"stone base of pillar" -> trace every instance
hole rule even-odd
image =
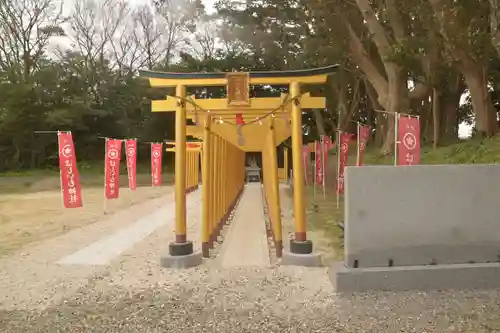
[[[282,265],[294,266],[313,267],[319,267],[323,266],[321,255],[318,253],[302,254],[298,254],[286,251],[284,251],[281,261]]]
[[[317,253],[313,253],[313,244],[310,240],[302,241],[297,241],[293,239],[290,242],[290,251],[284,251],[282,257],[281,264],[284,265],[300,266],[309,267],[318,267],[323,266],[321,255]]]
[[[162,267],[169,268],[174,268],[178,269],[194,267],[202,264],[203,260],[202,253],[193,251],[193,243],[190,241],[183,243],[171,243],[169,246],[169,254],[160,258],[160,262]]]
[[[290,240],[290,251],[291,253],[300,254],[311,254],[313,251],[313,244],[310,240],[302,241],[298,241],[294,239]]]

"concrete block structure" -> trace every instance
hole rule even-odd
[[[330,272],[333,281],[339,291],[430,289],[443,288],[448,280],[450,288],[468,288],[500,286],[500,234],[500,165],[420,165],[407,167],[379,166],[347,167],[346,172],[345,213],[345,263],[335,264]]]

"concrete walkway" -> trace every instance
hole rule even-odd
[[[230,267],[245,266],[255,266],[266,267],[270,264],[265,223],[265,218],[263,210],[263,204],[261,184],[257,183],[250,183],[246,185],[240,202],[235,213],[234,219],[222,246],[221,252],[218,258],[222,267],[226,268]]]
[[[128,250],[174,218],[175,214],[175,206],[173,201],[163,207],[141,218],[133,224],[117,232],[95,242],[82,249],[59,260],[56,264],[77,265],[108,265],[113,260],[124,252]]]

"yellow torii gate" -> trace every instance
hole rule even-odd
[[[193,96],[188,97],[186,105],[187,119],[195,120],[200,117],[201,110],[209,110],[216,122],[212,126],[212,131],[238,146],[238,134],[234,126],[229,126],[232,120],[234,121],[236,114],[240,113],[245,122],[253,121],[261,126],[245,126],[241,128],[243,136],[249,139],[239,148],[247,152],[260,152],[265,142],[266,134],[268,130],[263,124],[263,119],[269,114],[271,110],[276,110],[274,127],[276,135],[276,142],[278,146],[291,135],[291,130],[289,122],[292,108],[291,97],[287,94],[282,94],[281,97],[263,98],[249,98],[249,106],[244,107],[239,106],[228,107],[228,103],[227,99],[197,99]],[[152,101],[152,112],[176,112],[177,99],[171,96],[167,96],[166,100],[160,100]],[[302,109],[317,109],[325,108],[325,99],[322,97],[311,97],[309,93],[301,95],[301,105]],[[203,134],[203,127],[201,123],[195,125],[187,126],[186,134],[193,137],[202,138]]]
[[[302,109],[326,108],[325,98],[301,94],[301,85],[325,83],[328,75],[336,71],[337,65],[307,70],[255,72],[243,73],[236,72],[224,73],[172,73],[141,70],[140,75],[148,79],[151,87],[175,87],[175,95],[159,101],[152,101],[152,112],[176,112],[175,132],[175,169],[176,239],[169,247],[169,255],[162,258],[162,265],[168,267],[188,267],[200,264],[203,256],[208,257],[210,244],[217,235],[220,227],[236,204],[243,188],[245,160],[244,152],[263,152],[264,189],[278,256],[282,247],[276,147],[288,137],[292,136],[292,162],[293,166],[295,237],[290,243],[291,258],[296,254],[298,259],[289,263],[310,264],[303,256],[312,253],[312,242],[307,239],[304,197],[304,171],[302,161]],[[193,243],[186,238],[186,192],[187,188],[186,165],[186,155],[190,148],[186,148],[186,135],[201,139],[203,189],[203,227],[202,254],[194,253]],[[227,86],[227,98],[209,99],[200,99],[186,95],[186,87],[203,87],[207,86]],[[250,85],[285,85],[289,85],[289,93],[278,97],[250,98]],[[193,119],[196,125],[186,126],[186,119]],[[238,122],[232,122],[238,116]]]
[[[191,192],[197,189],[199,184],[199,173],[200,155],[202,151],[202,142],[187,142],[186,145],[186,194]],[[166,142],[166,152],[176,152],[175,142]]]

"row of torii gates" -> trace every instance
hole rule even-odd
[[[141,71],[140,75],[148,79],[152,87],[175,88],[175,95],[162,100],[152,100],[152,112],[175,112],[175,144],[166,150],[175,152],[175,241],[169,245],[169,254],[161,259],[163,267],[190,267],[200,264],[203,257],[209,257],[211,249],[224,224],[234,209],[245,186],[246,152],[261,152],[264,194],[277,254],[281,256],[283,247],[279,190],[277,148],[287,138],[292,137],[293,205],[295,232],[294,237],[290,242],[290,251],[284,253],[291,258],[298,258],[297,263],[307,264],[306,256],[313,255],[313,243],[308,240],[304,199],[304,169],[302,159],[303,134],[302,125],[302,111],[309,109],[324,109],[326,105],[325,97],[313,97],[308,93],[301,93],[301,85],[324,84],[337,65],[313,69],[289,71],[207,73],[180,73]],[[202,192],[202,253],[195,253],[192,241],[187,239],[186,194],[198,187],[200,158],[201,158]],[[210,86],[226,86],[227,98],[199,99],[187,94],[186,87],[205,87]],[[278,97],[250,98],[250,87],[255,85],[289,85],[289,92]],[[187,141],[188,135],[201,141]],[[187,125],[187,119],[193,120],[195,125]]]

